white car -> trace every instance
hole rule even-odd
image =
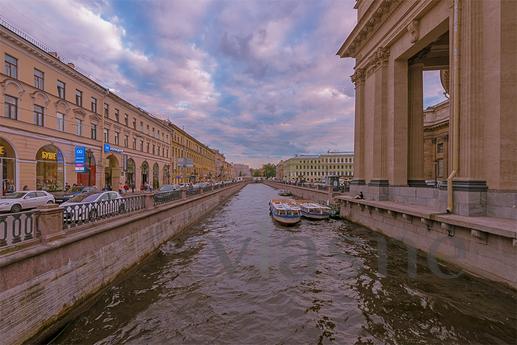
[[[125,200],[118,192],[112,191],[105,191],[91,194],[81,194],[63,203],[59,207],[64,208],[64,216],[65,220],[70,222],[92,220],[99,218],[117,214],[124,213],[126,209],[126,204]]]
[[[55,199],[53,195],[45,191],[20,191],[16,192],[10,193],[4,196],[0,197],[0,211],[6,211],[16,213],[26,209],[36,208],[43,205],[55,203]]]

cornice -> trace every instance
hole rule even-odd
[[[364,46],[365,44],[373,35],[387,18],[389,17],[402,1],[403,0],[378,0],[376,6],[371,6],[363,16],[354,28],[336,54],[342,58],[347,57],[355,57],[360,48]]]

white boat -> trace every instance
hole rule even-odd
[[[273,219],[278,222],[284,225],[293,225],[301,221],[301,212],[300,208],[295,203],[290,200],[284,200],[271,200],[269,204],[270,208],[270,213]]]
[[[317,220],[327,219],[330,217],[331,209],[332,208],[315,203],[308,202],[304,202],[299,204],[300,205],[301,213],[305,218]]]

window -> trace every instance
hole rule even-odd
[[[155,155],[155,146],[153,143],[152,148],[152,154]]]
[[[114,141],[115,145],[119,145],[120,132],[119,134],[119,132],[115,132],[114,139]]]
[[[104,116],[107,118],[109,118],[109,105],[106,103],[104,103]]]
[[[104,141],[105,143],[109,143],[109,129],[106,129],[105,127],[104,132]]]
[[[7,95],[5,95],[4,100],[4,116],[11,119],[17,119],[17,98]]]
[[[57,96],[62,99],[65,99],[65,83],[59,80],[57,82]]]
[[[442,142],[443,143],[438,143],[437,146],[437,153],[443,153],[444,151],[444,143]]]
[[[82,120],[80,119],[76,119],[76,134],[77,136],[81,136],[82,134]]]
[[[35,87],[41,90],[44,90],[44,72],[41,71],[35,68],[34,71],[34,87]]]
[[[97,124],[93,123],[91,125],[91,139],[92,139],[96,140],[97,138]]]
[[[62,131],[64,131],[64,114],[58,112],[56,115],[57,123],[57,130]]]
[[[144,152],[143,151],[144,143],[142,139],[140,142],[140,151]]]
[[[150,151],[150,144],[151,143],[147,142],[147,153],[151,152]]]
[[[133,138],[133,142],[132,147],[135,151],[137,147],[137,139],[135,138]]]
[[[144,128],[143,123],[141,120],[140,125],[140,129],[142,132]]]
[[[124,147],[128,148],[126,147],[128,147],[129,137],[130,136],[126,135],[124,137]]]
[[[5,54],[4,71],[4,73],[10,77],[17,79],[17,59],[8,54]]]
[[[76,88],[75,102],[77,106],[82,107],[83,103],[83,92],[77,89]]]
[[[115,109],[115,118],[116,122],[119,122],[119,110],[117,109]]]
[[[95,97],[91,97],[91,111],[95,113],[97,113],[97,99]]]
[[[133,119],[133,127],[136,131],[137,126],[137,122],[136,119]]]
[[[443,159],[439,159],[441,160],[437,160],[437,177],[439,178],[443,178],[444,176],[444,166]]]
[[[44,125],[44,108],[38,105],[35,105],[34,108],[34,123],[38,126],[43,127]]]
[[[129,121],[128,114],[125,114],[124,118],[124,122],[126,126],[129,126],[128,122],[129,124]]]

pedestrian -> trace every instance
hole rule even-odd
[[[125,183],[123,187],[125,193],[128,193],[129,187],[127,183]]]
[[[133,182],[131,185],[132,193],[135,193],[135,185]]]
[[[23,191],[28,191],[29,189],[30,188],[26,185],[23,186]]]

